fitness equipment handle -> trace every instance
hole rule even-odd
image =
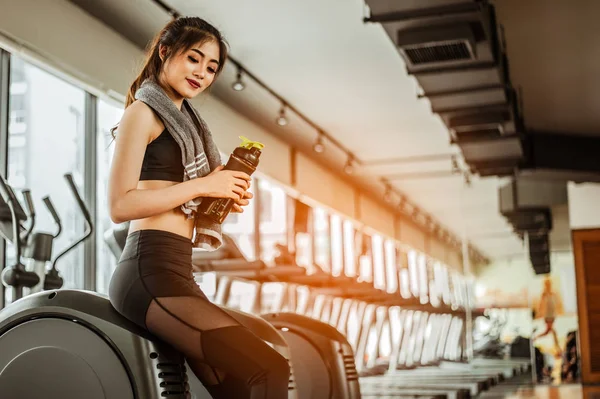
[[[15,207],[15,203],[17,200],[12,190],[6,181],[4,177],[0,175],[0,194],[7,205],[11,213],[12,224],[13,234],[13,244],[15,248],[15,258],[18,266],[20,267],[21,248],[21,244],[19,230],[19,225],[16,213]]]
[[[53,204],[50,199],[49,196],[43,197],[43,201],[46,207],[51,214],[53,218],[55,223],[58,227],[58,228],[57,232],[53,235],[54,238],[58,237],[62,230],[62,226],[60,218],[53,205]]]
[[[24,198],[29,221],[29,226],[26,231],[22,239],[24,243],[28,242],[29,237],[33,231],[35,225],[36,217],[35,207],[32,198],[30,190],[26,189],[21,191]]]
[[[86,221],[86,230],[83,236],[68,247],[59,254],[57,256],[52,263],[52,268],[46,273],[46,277],[44,283],[44,289],[57,289],[62,287],[63,280],[59,275],[56,266],[57,261],[76,246],[93,234],[93,227],[90,213],[81,197],[77,188],[74,182],[72,174],[68,173],[64,175],[71,190]]]
[[[68,173],[64,175],[64,176],[77,202],[79,207],[85,218],[88,225],[88,228],[92,229],[92,221],[91,216],[88,209],[80,195],[78,190],[74,182],[72,174]],[[91,230],[90,233],[91,235]]]
[[[12,192],[8,186],[4,177],[0,175],[0,194],[5,203],[10,207],[12,207],[14,198],[12,194]]]
[[[21,191],[24,198],[27,211],[30,218],[35,218],[36,215],[35,208],[32,198],[30,190],[26,189]]]

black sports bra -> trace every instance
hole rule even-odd
[[[169,132],[165,129],[160,135],[147,146],[142,165],[140,177],[139,181],[146,180],[158,180],[178,182],[183,182],[184,170],[182,160],[181,149]]]

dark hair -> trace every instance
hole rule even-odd
[[[228,51],[227,43],[219,30],[209,23],[201,18],[197,17],[179,17],[171,21],[154,37],[148,50],[146,59],[143,67],[140,73],[131,85],[128,91],[126,99],[125,109],[135,101],[135,93],[146,79],[153,79],[157,82],[164,63],[173,56],[186,51],[196,44],[202,44],[212,40],[218,43],[219,47],[219,65],[215,75],[215,79],[221,73],[226,62]],[[166,47],[166,52],[164,60],[160,59],[160,46]],[[117,126],[110,130],[113,136]]]

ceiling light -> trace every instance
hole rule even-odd
[[[320,130],[316,141],[313,146],[313,150],[317,153],[323,153],[325,149],[323,141],[323,134]]]
[[[458,173],[460,170],[458,163],[457,157],[456,155],[452,155],[451,157],[452,173]]]
[[[386,184],[386,189],[384,195],[384,200],[389,203],[391,203],[393,200],[393,192],[391,186],[388,184]]]
[[[236,91],[240,91],[244,90],[245,86],[245,85],[242,81],[242,72],[241,67],[238,71],[236,80],[232,85],[232,89]]]
[[[282,106],[279,112],[279,116],[277,117],[276,122],[279,126],[286,126],[288,123],[288,121],[285,116],[285,104],[282,104]]]
[[[344,167],[344,172],[349,175],[350,175],[354,172],[353,167],[353,158],[350,154],[348,157],[348,159]]]
[[[465,173],[464,176],[466,186],[470,187],[471,185],[471,178],[469,173]]]

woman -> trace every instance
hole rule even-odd
[[[551,278],[547,277],[544,281],[544,289],[540,297],[537,309],[536,310],[536,318],[543,318],[546,325],[545,331],[533,337],[532,340],[534,341],[552,332],[552,334],[554,341],[556,357],[562,356],[557,334],[554,328],[554,323],[557,316],[564,314],[564,310],[561,298],[559,294],[553,290]]]
[[[154,40],[142,71],[129,90],[124,114],[116,132],[116,145],[109,181],[109,203],[111,219],[116,223],[131,221],[127,242],[109,287],[109,298],[117,311],[182,352],[191,368],[214,398],[282,399],[287,397],[289,365],[283,357],[218,307],[210,302],[194,281],[191,262],[192,248],[198,242],[213,249],[220,245],[220,232],[218,226],[199,228],[201,219],[197,206],[203,197],[231,198],[236,201],[233,211],[241,213],[252,197],[248,190],[251,180],[247,174],[224,170],[208,128],[188,101],[210,87],[223,68],[227,55],[227,47],[219,31],[202,19],[186,17],[174,20],[167,24]],[[188,150],[206,149],[191,155],[192,163],[186,164]]]

